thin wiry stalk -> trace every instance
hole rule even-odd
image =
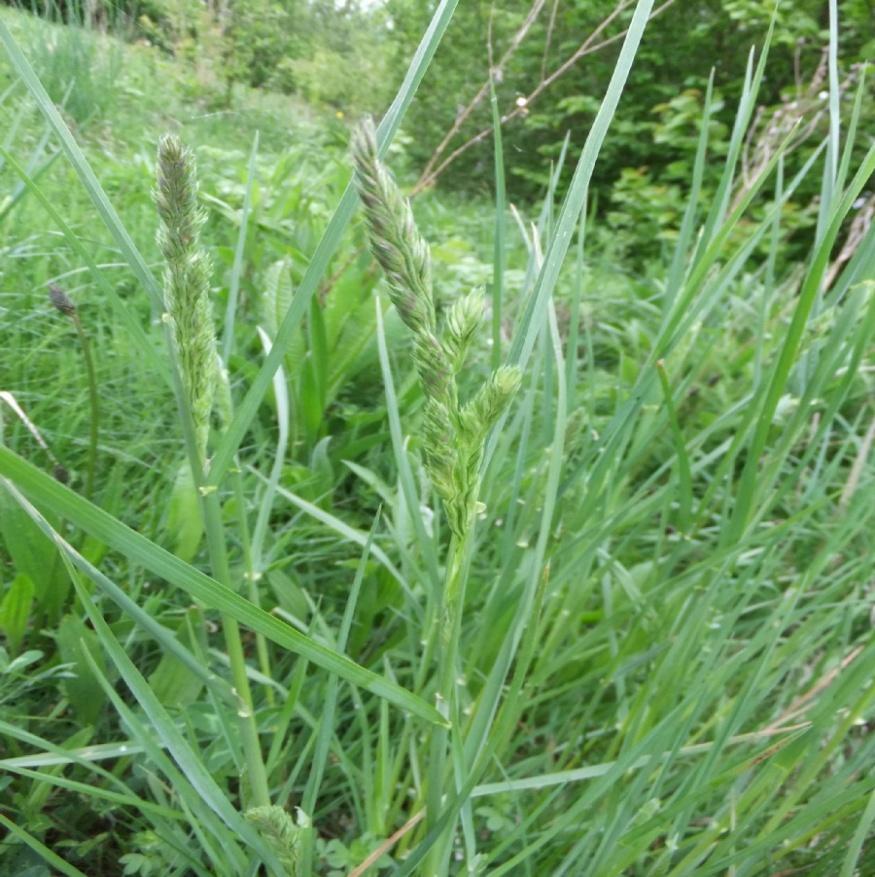
[[[88,384],[90,417],[89,424],[89,439],[85,491],[86,498],[93,498],[97,464],[100,422],[99,399],[95,366],[89,339],[75,304],[61,287],[53,283],[49,288],[50,301],[55,308],[71,320],[77,333],[86,370]]]

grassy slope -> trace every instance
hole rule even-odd
[[[596,264],[579,277],[569,265],[557,295],[558,327],[566,340],[579,291],[584,335],[578,349],[566,349],[572,380],[556,516],[543,528],[543,490],[560,419],[555,400],[561,366],[545,337],[539,345],[518,410],[486,481],[486,502],[462,642],[472,703],[501,648],[514,598],[539,577],[532,551],[543,531],[550,568],[539,612],[529,624],[530,667],[523,694],[501,714],[512,736],[496,754],[490,782],[572,772],[516,790],[483,787],[472,808],[470,838],[496,874],[772,874],[796,865],[814,874],[837,874],[873,787],[868,721],[872,719],[869,541],[874,509],[867,471],[850,505],[839,503],[871,417],[871,377],[863,370],[844,386],[841,369],[869,342],[865,298],[848,296],[802,338],[808,372],[797,367],[768,432],[750,528],[731,536],[746,448],[732,445],[762,401],[797,298],[793,275],[773,283],[756,264],[706,279],[690,323],[665,358],[679,426],[675,433],[661,391],[641,370],[661,329],[660,266],[649,281]],[[96,172],[148,260],[156,259],[150,195],[154,142],[166,127],[176,127],[197,150],[210,221],[204,234],[216,257],[217,313],[227,294],[251,140],[257,126],[263,139],[243,276],[238,354],[230,365],[236,390],[245,385],[259,354],[252,323],[262,318],[269,266],[289,253],[297,277],[346,179],[344,125],[279,97],[247,94],[230,113],[207,112],[190,73],[141,48],[128,48],[100,112],[76,131]],[[136,355],[97,288],[31,196],[3,219],[1,389],[11,389],[80,486],[88,424],[83,367],[68,324],[46,304],[45,283],[58,279],[76,300],[97,352],[102,418],[99,502],[149,537],[174,545],[165,514],[181,452],[170,395]],[[411,581],[422,565],[409,514],[396,486],[376,361],[365,349],[360,367],[344,363],[339,396],[322,424],[309,429],[303,339],[287,359],[298,424],[282,483],[365,530],[379,500],[392,527],[380,541]],[[313,819],[322,835],[321,863],[346,868],[407,819],[416,737],[398,754],[390,747],[409,727],[371,698],[362,703],[344,689],[332,759]],[[91,800],[84,813],[79,795],[20,778],[2,791],[23,825],[89,874],[116,873],[118,855],[135,852],[179,874],[196,843],[170,820],[150,822],[133,807]],[[262,603],[281,606],[329,640],[342,612],[357,548],[284,505],[272,517]],[[51,675],[61,615],[78,620],[82,611],[70,603],[27,631],[22,649],[41,649],[45,656],[4,682],[6,719],[59,744],[84,745],[81,728],[94,721],[90,743],[128,736],[94,685],[81,691]],[[418,646],[412,631],[417,607],[381,569],[370,567],[348,649],[355,659],[410,684]],[[313,746],[309,723],[324,703],[326,680],[279,650],[272,652],[274,687],[259,688],[259,717],[271,729],[288,689],[305,682],[288,738],[276,744],[273,779],[298,804]],[[486,251],[491,225],[480,210],[433,199],[417,208],[435,245],[440,290],[447,296],[489,276],[478,255]],[[39,183],[146,326],[156,315],[121,265],[70,170],[59,158]],[[210,703],[196,687],[184,714],[185,733],[203,749],[211,771],[233,790],[235,770]],[[188,602],[112,554],[102,566],[168,627],[177,628]],[[335,263],[339,283],[327,298],[364,316],[375,279],[367,259],[349,247]],[[1,108],[7,120],[23,119],[7,147],[23,161],[42,137],[41,123],[20,92]],[[141,767],[120,758],[113,769],[132,794],[178,806]],[[147,673],[161,655],[115,610],[107,610],[116,634]],[[270,404],[246,444],[246,462],[268,463],[275,435]],[[404,356],[395,361],[405,431],[415,422],[418,397]],[[6,441],[45,469],[50,463],[4,411]],[[3,11],[24,45],[36,46],[55,30]],[[526,288],[524,246],[513,244],[508,289]],[[0,856],[2,869],[30,859],[15,846]],[[6,737],[12,755],[34,752],[34,744]],[[858,861],[863,875],[875,870],[871,848]],[[404,337],[389,324],[390,349],[399,350]],[[247,474],[243,493],[256,498],[259,483]],[[5,168],[2,192],[12,192],[16,178]],[[356,463],[366,482],[350,476],[344,460]],[[239,508],[226,496],[226,516],[232,522]],[[80,767],[68,776],[99,782]]]

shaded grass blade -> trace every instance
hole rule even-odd
[[[14,483],[39,507],[47,508],[71,521],[97,539],[202,601],[207,607],[219,610],[278,644],[312,661],[319,666],[433,723],[444,724],[437,710],[406,690],[357,664],[345,656],[307,637],[193,567],[187,564],[57,482],[4,447],[0,447],[0,472]]]
[[[20,840],[47,862],[61,873],[70,877],[87,877],[83,872],[64,860],[27,831],[0,813],[0,822],[9,832]]]

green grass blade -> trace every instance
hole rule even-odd
[[[435,590],[441,587],[441,580],[434,543],[426,532],[420,509],[421,503],[406,450],[401,423],[397,397],[395,391],[383,324],[383,305],[379,294],[375,300],[377,323],[377,340],[380,364],[383,380],[395,464],[411,523],[424,558],[432,585]]]
[[[64,860],[23,828],[10,820],[0,813],[0,825],[4,826],[11,835],[15,836],[41,857],[45,861],[67,877],[87,877],[83,872]]]
[[[809,316],[814,306],[833,246],[847,213],[875,170],[875,145],[869,150],[848,189],[834,209],[827,228],[814,254],[804,282],[759,415],[739,484],[735,507],[727,536],[732,540],[740,538],[748,522],[755,493],[758,472],[772,422],[795,360]]]
[[[492,339],[491,360],[493,369],[498,368],[502,361],[501,349],[502,323],[503,279],[506,259],[505,244],[506,208],[506,188],[500,112],[493,82],[490,78],[490,98],[493,126],[495,191],[495,211],[493,273],[491,293],[492,311]]]
[[[152,691],[146,679],[135,666],[114,635],[102,615],[92,603],[77,577],[74,577],[74,584],[89,618],[104,650],[148,718],[153,728],[191,785],[226,826],[269,862],[271,857],[266,854],[262,840],[252,826],[248,825],[213,778],[203,761],[186,740],[169,714]],[[119,696],[108,682],[94,659],[83,644],[83,649],[94,672],[117,709],[123,705]]]
[[[875,790],[870,797],[864,812],[860,819],[845,857],[839,877],[853,877],[856,867],[860,862],[860,856],[864,844],[871,831],[875,818]]]
[[[131,807],[136,811],[149,812],[166,819],[183,820],[187,818],[181,811],[169,808],[132,794],[126,794],[105,789],[93,783],[88,784],[69,779],[60,775],[54,775],[11,764],[6,760],[0,763],[0,769],[33,779],[36,783],[46,784],[71,791],[86,797],[90,796],[103,799],[125,807]]]
[[[165,357],[158,352],[147,336],[145,331],[132,312],[124,303],[93,259],[89,250],[74,233],[51,202],[35,182],[8,151],[0,147],[0,153],[11,167],[19,176],[26,187],[30,191],[60,230],[70,246],[90,272],[92,277],[124,325],[137,348],[142,352],[149,364],[153,368],[170,384],[170,371]]]
[[[352,684],[361,687],[430,722],[443,725],[443,720],[435,709],[410,692],[357,664],[345,656],[315,641],[262,610],[210,577],[182,561],[32,466],[7,448],[0,446],[0,473],[16,484],[35,505],[48,509],[66,518],[97,539],[202,601],[207,607],[216,609],[288,649]]]
[[[638,0],[606,92],[589,132],[565,199],[532,296],[509,353],[508,362],[525,366],[533,348],[545,312],[546,304],[554,290],[578,220],[586,200],[588,188],[599,153],[616,110],[653,5],[653,0]]]
[[[121,252],[157,308],[163,309],[163,298],[160,287],[124,226],[72,134],[45,89],[4,22],[0,20],[0,38],[6,49],[13,67],[34,99],[38,108],[51,126],[61,145],[107,228],[113,236]]]
[[[277,412],[277,439],[274,459],[266,486],[260,500],[251,542],[253,570],[256,574],[263,573],[262,562],[263,549],[274,501],[285,461],[289,438],[289,427],[291,416],[287,381],[284,369],[280,365],[273,378],[274,395]],[[258,333],[265,353],[269,355],[271,343],[266,333],[259,326]]]
[[[319,521],[335,532],[345,540],[362,547],[368,543],[368,534],[350,526],[335,516],[316,505],[306,500],[289,490],[278,486],[277,494],[308,515]],[[376,545],[372,545],[371,550],[374,556],[397,581],[409,596],[413,599],[413,595],[409,584],[405,578],[382,549]],[[250,470],[261,480],[268,481],[265,477],[254,470]]]
[[[314,810],[323,778],[331,740],[334,733],[334,720],[338,690],[338,677],[333,675],[329,681],[320,718],[317,738],[311,764],[311,770],[302,800],[302,807],[305,813],[312,814]],[[363,579],[366,565],[379,521],[378,514],[368,535],[348,597],[337,639],[337,648],[342,651],[346,648]]]
[[[240,221],[240,226],[234,256],[224,323],[221,349],[223,362],[227,365],[233,349],[235,324],[247,231],[249,218],[251,212],[252,190],[255,181],[259,136],[257,130],[254,136],[248,165],[246,185]]]
[[[237,700],[227,682],[204,666],[180,641],[174,634],[133,601],[125,592],[95,567],[63,538],[33,506],[5,479],[0,479],[0,484],[6,484],[6,488],[46,536],[69,558],[70,562],[86,575],[124,612],[153,637],[165,652],[173,655],[192,673],[227,703],[236,704]]]

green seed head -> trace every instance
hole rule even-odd
[[[450,530],[461,538],[474,522],[479,488],[479,472],[486,435],[499,418],[520,384],[520,371],[514,367],[499,367],[466,405],[460,407],[456,380],[482,319],[484,301],[479,290],[462,297],[451,306],[439,333],[437,328],[431,282],[428,246],[416,228],[409,202],[403,198],[390,174],[379,160],[374,125],[368,120],[359,127],[353,141],[356,180],[365,212],[372,251],[387,276],[392,301],[414,338],[414,359],[426,399],[422,429],[424,464],[434,487],[444,502]]]
[[[447,313],[445,335],[445,344],[454,372],[458,373],[464,364],[467,352],[480,325],[484,309],[484,302],[482,293],[478,290],[460,298],[454,303]]]
[[[302,834],[308,827],[309,820],[299,818],[299,824],[296,825],[291,816],[285,809],[275,804],[249,808],[245,813],[246,820],[256,828],[277,856],[289,875],[298,874],[302,848]]]
[[[404,198],[388,170],[378,158],[375,128],[371,119],[366,119],[356,131],[352,146],[356,182],[364,209],[373,254],[385,273],[392,301],[406,325],[414,332],[435,330],[435,312],[432,290],[429,247],[417,229],[409,201]]]
[[[521,372],[517,366],[501,366],[493,372],[487,381],[470,401],[460,410],[460,421],[463,432],[473,441],[482,442],[488,432],[501,416],[518,389],[521,381]]]
[[[201,454],[205,455],[211,414],[216,388],[217,347],[209,293],[212,268],[209,256],[200,248],[199,233],[205,217],[197,204],[197,180],[193,156],[175,136],[167,135],[159,141],[157,180],[155,200],[161,222],[156,238],[165,260],[164,297],[176,355]]]

